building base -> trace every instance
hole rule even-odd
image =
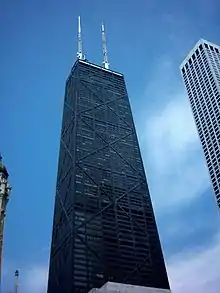
[[[94,288],[89,291],[89,293],[132,293],[171,293],[171,290],[167,289],[156,288],[150,287],[139,286],[127,284],[111,282],[107,282],[107,283],[103,285],[100,289]]]

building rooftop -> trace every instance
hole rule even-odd
[[[180,65],[180,69],[182,69],[191,57],[198,47],[202,44],[207,44],[214,47],[219,49],[220,51],[220,46],[215,44],[211,42],[201,38],[190,51],[186,57],[185,58]]]
[[[79,63],[87,64],[91,66],[102,70],[107,72],[115,74],[121,76],[122,76],[124,75],[120,73],[112,70],[111,69],[107,69],[103,67],[100,65],[98,65],[88,61],[89,60],[78,60],[75,62],[81,62]]]

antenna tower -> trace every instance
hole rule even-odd
[[[85,58],[84,54],[83,56],[82,43],[81,28],[81,20],[79,15],[78,17],[78,41],[77,39],[78,45],[77,58],[81,60],[84,60]]]
[[[19,281],[18,283],[19,279],[19,272],[17,269],[15,272],[15,280],[14,289],[14,293],[18,293]]]
[[[107,56],[106,38],[105,33],[104,23],[103,22],[101,26],[102,38],[102,43],[103,59],[103,64],[104,68],[109,69],[109,64]]]

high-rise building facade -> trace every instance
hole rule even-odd
[[[183,79],[188,95],[194,118],[202,145],[211,179],[218,206],[220,207],[220,46],[216,45],[205,40],[201,39],[191,51],[181,65],[180,68]]]
[[[90,289],[102,287],[105,283],[110,282],[169,289],[169,284],[152,206],[141,156],[129,101],[123,74],[110,70],[107,55],[104,27],[102,23],[103,54],[104,58],[103,67],[91,63],[86,60],[82,53],[80,18],[79,17],[78,48],[78,59],[73,66],[66,83],[62,127],[55,204],[48,285],[48,293],[88,293]]]
[[[112,281],[161,288],[169,288],[168,280],[149,193],[134,124],[123,75],[100,67],[82,60],[77,60],[66,83],[59,162],[51,252],[48,293],[54,293],[87,292],[92,288],[101,286],[108,281]]]

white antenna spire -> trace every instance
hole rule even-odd
[[[102,42],[103,58],[103,64],[104,68],[109,69],[109,64],[107,56],[107,52],[106,43],[105,31],[103,21],[101,26],[102,36]]]
[[[85,59],[84,58],[82,50],[82,45],[81,30],[81,23],[80,16],[78,16],[78,45],[77,58],[81,60]]]

